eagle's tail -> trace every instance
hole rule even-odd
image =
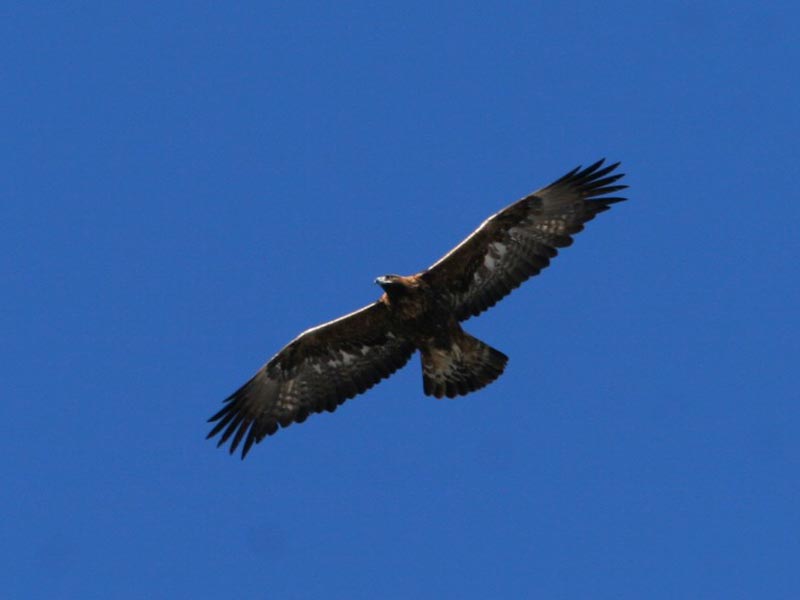
[[[452,340],[450,348],[425,347],[421,349],[424,391],[425,395],[432,395],[438,398],[445,396],[452,397],[463,395],[486,386],[497,378],[504,370],[508,357],[502,353],[461,330],[460,335]]]

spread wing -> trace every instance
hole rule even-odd
[[[365,391],[406,364],[415,349],[414,345],[399,332],[393,331],[385,304],[379,301],[352,313],[304,332],[280,351],[245,384],[225,400],[225,406],[208,421],[218,421],[207,437],[222,433],[218,445],[222,445],[233,435],[230,452],[234,452],[243,438],[242,459],[253,444],[294,422],[303,422],[310,413],[335,410],[339,404]]]
[[[530,277],[539,273],[557,253],[557,248],[569,246],[572,242],[572,235],[582,230],[584,224],[623,198],[604,196],[628,187],[624,185],[612,185],[624,174],[611,174],[620,163],[601,168],[603,160],[583,169],[578,167],[551,184],[520,200],[488,218],[479,228],[449,253],[420,275],[448,300],[458,319],[463,320],[479,314],[493,305]]]

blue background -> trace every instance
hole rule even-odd
[[[521,598],[800,598],[800,477],[798,209],[798,10],[794,3],[589,2],[429,3],[357,3],[77,2],[6,2],[0,10],[2,165],[0,176],[3,491],[0,495],[3,585],[7,597]],[[630,201],[602,215],[542,274],[465,328],[510,356],[509,369],[494,385],[462,399],[439,401],[423,396],[418,360],[367,394],[267,439],[243,463],[205,440],[207,417],[270,356],[299,332],[373,301],[375,275],[415,272],[431,264],[496,210],[581,164],[603,157],[623,162]]]

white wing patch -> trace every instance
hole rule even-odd
[[[548,234],[563,234],[566,228],[566,222],[562,219],[549,219],[547,220],[539,221],[536,225],[536,230]]]
[[[497,254],[498,258],[502,258],[507,252],[507,248],[505,244],[498,242],[494,242],[489,246],[491,251],[492,250]]]
[[[342,365],[346,366],[351,365],[354,361],[358,357],[354,354],[349,353],[344,350],[340,350],[338,354],[339,354],[340,358],[332,358],[327,361],[328,366],[333,367],[338,367]]]
[[[363,345],[358,350],[358,354],[351,353],[344,350],[340,350],[331,357],[327,362],[328,367],[337,368],[343,366],[349,366],[356,362],[361,358],[368,355],[374,348],[367,345]],[[322,373],[322,368],[316,364],[313,367],[317,373]]]
[[[508,250],[507,246],[500,242],[493,242],[488,247],[486,255],[484,256],[483,265],[488,271],[493,271],[497,264],[506,254]],[[473,274],[473,280],[477,282],[482,279],[481,274],[479,269]]]

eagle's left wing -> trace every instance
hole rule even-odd
[[[602,160],[584,169],[577,168],[548,186],[518,201],[490,217],[474,232],[449,253],[421,274],[422,278],[447,299],[457,318],[463,320],[480,313],[493,305],[531,276],[538,274],[557,253],[557,248],[572,244],[572,235],[582,230],[585,223],[624,198],[604,196],[627,187],[626,185],[613,185],[623,174],[609,175],[620,163],[613,164],[601,169]]]
[[[230,452],[234,452],[243,438],[242,459],[253,444],[294,422],[303,422],[311,412],[333,411],[344,401],[365,391],[406,364],[416,347],[393,327],[386,305],[379,301],[357,311],[304,332],[280,351],[243,386],[225,400],[225,406],[208,421],[218,421],[208,435],[209,439],[222,431],[218,445],[222,445],[233,435]]]

